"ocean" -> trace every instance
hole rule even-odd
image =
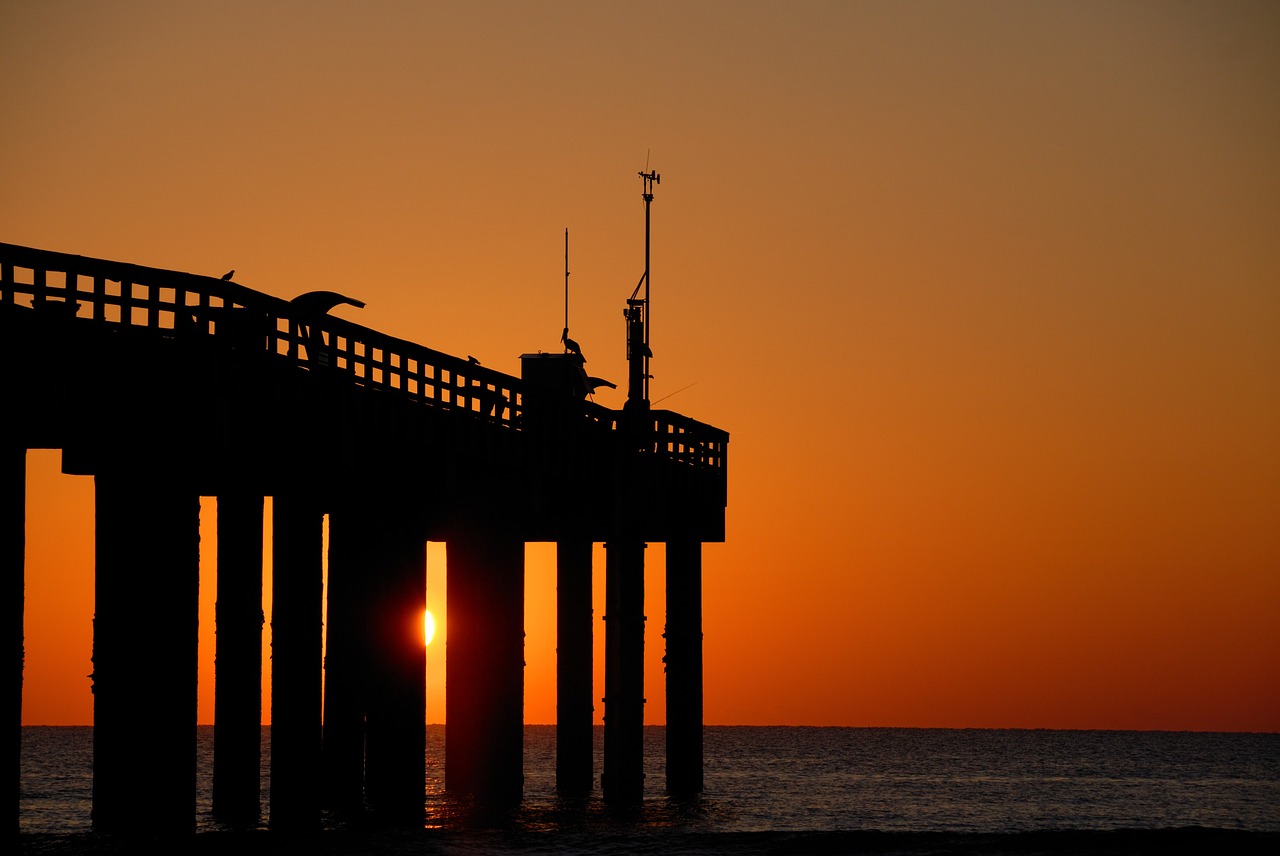
[[[664,729],[647,726],[645,804],[625,821],[630,830],[672,830],[692,834],[877,830],[894,833],[1023,833],[1047,830],[1173,829],[1191,827],[1280,832],[1280,734],[790,727],[707,727],[705,733],[705,794],[697,802],[676,804],[663,796]],[[43,836],[91,831],[92,727],[23,727],[20,831]],[[566,805],[554,791],[554,726],[525,726],[525,803],[501,822],[528,833],[613,828],[621,821],[596,797]],[[444,793],[443,726],[428,726],[426,827],[447,830],[464,822],[459,807]],[[193,807],[198,832],[217,832],[221,827],[208,816],[213,728],[197,729],[199,780]],[[263,728],[264,796],[269,793],[269,729]],[[597,777],[599,772],[601,729],[597,728]]]

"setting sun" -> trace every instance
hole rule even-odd
[[[430,644],[433,638],[435,631],[435,621],[432,613],[428,610],[424,610],[424,646]]]

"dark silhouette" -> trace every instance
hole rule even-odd
[[[594,394],[596,390],[602,387],[606,387],[610,389],[617,389],[616,384],[601,378],[590,376],[587,379],[587,388],[588,394]]]
[[[359,308],[364,308],[365,302],[331,291],[319,290],[304,293],[293,298],[289,303],[301,312],[294,320],[294,332],[306,346],[308,358],[317,368],[328,369],[332,364],[332,349],[320,324],[318,316],[323,316],[339,305],[349,305]]]
[[[365,302],[331,291],[325,291],[321,290],[304,293],[293,298],[290,303],[306,312],[321,315],[326,314],[339,305],[350,305],[360,309],[365,307]]]
[[[668,792],[678,797],[701,789],[701,542],[724,540],[727,433],[672,412],[654,411],[641,420],[584,400],[609,381],[586,377],[580,347],[564,333],[565,354],[524,354],[520,379],[384,334],[327,313],[364,302],[332,291],[310,291],[289,301],[210,277],[0,244],[0,364],[23,367],[0,377],[4,413],[0,572],[17,583],[23,579],[22,507],[25,448],[62,448],[64,472],[95,477],[97,506],[93,674],[95,733],[93,826],[102,832],[184,832],[193,826],[200,495],[219,497],[219,538],[215,786],[218,815],[234,823],[256,823],[260,660],[262,497],[273,496],[273,611],[270,826],[279,829],[317,828],[322,806],[420,827],[423,808],[425,542],[445,540],[450,557],[446,787],[482,806],[519,801],[522,778],[523,542],[550,539],[561,545],[561,731],[557,782],[566,795],[592,788],[591,544],[607,543],[605,797],[616,804],[636,803],[642,794],[644,548],[649,541],[668,542]],[[322,517],[330,514],[328,597],[323,599]],[[10,639],[23,637],[21,609],[8,612]],[[21,692],[21,658],[9,684]]]
[[[222,281],[231,281],[235,273],[234,268],[223,275],[221,278]]]
[[[582,357],[582,361],[585,362],[585,357],[583,357],[581,349],[577,342],[568,337],[568,329],[566,326],[562,333],[561,339],[566,349],[566,353],[570,353]]]

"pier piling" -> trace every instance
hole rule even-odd
[[[7,774],[3,797],[11,807],[9,811],[13,829],[17,829],[19,820],[21,757],[22,690],[25,653],[24,644],[25,564],[25,502],[26,448],[5,443],[0,446],[0,578],[3,582],[6,604],[3,620],[10,653],[11,672],[8,680],[10,689],[6,694],[11,736],[6,758],[11,774]]]
[[[256,825],[261,814],[260,770],[261,763],[263,588],[263,496],[245,493],[226,493],[217,498],[217,568],[214,739],[212,813],[222,821],[235,825]]]
[[[446,788],[455,794],[473,796],[477,803],[493,808],[518,804],[523,792],[523,733],[524,542],[505,535],[500,527],[470,528],[447,539],[447,606],[448,612],[446,678]]]
[[[640,541],[621,538],[606,543],[606,573],[604,737],[602,788],[604,798],[614,804],[638,804],[643,798],[644,652],[644,555],[647,545]]]
[[[424,639],[424,613],[426,606],[426,539],[421,516],[410,515],[405,508],[386,508],[370,529],[370,563],[365,570],[375,581],[371,595],[370,658],[365,665],[369,675],[366,721],[366,796],[370,808],[385,822],[420,827],[423,819],[425,792],[426,661]]]
[[[320,788],[323,566],[322,561],[322,514],[310,501],[299,496],[277,495],[273,503],[273,541],[272,676],[270,828],[294,831],[318,829],[320,817]]]
[[[592,541],[577,539],[557,542],[557,648],[556,787],[563,796],[584,796],[592,791],[594,782],[593,761],[593,689]]]
[[[695,796],[703,791],[703,691],[702,572],[701,543],[679,538],[667,543],[666,564],[667,616],[665,632],[666,652],[664,658],[666,673],[666,757],[667,791],[670,796],[680,798]]]
[[[96,832],[123,832],[140,828],[162,833],[181,833],[193,831],[196,788],[195,738],[196,734],[199,535],[199,497],[166,478],[143,473],[115,470],[95,476],[97,513],[93,669],[94,716],[93,825]]]

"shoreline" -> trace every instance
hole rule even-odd
[[[173,836],[24,833],[18,834],[19,852],[52,856],[107,856],[142,853],[182,852],[215,856],[272,856],[304,852],[312,856],[410,856],[425,854],[468,856],[484,854],[633,854],[637,856],[696,856],[700,854],[756,856],[833,856],[837,854],[868,854],[872,856],[962,856],[1094,854],[1101,856],[1182,852],[1259,855],[1280,852],[1280,832],[1198,827],[1156,829],[1077,830],[1072,829],[1019,832],[886,832],[877,830],[768,832],[689,832],[655,829],[535,832],[507,830],[477,830],[473,831],[398,829],[337,830],[308,833],[257,831],[222,831]]]

